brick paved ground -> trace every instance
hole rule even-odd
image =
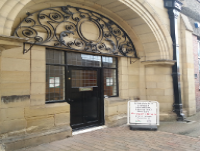
[[[124,127],[107,128],[86,133],[73,136],[74,137],[64,139],[64,140],[54,142],[27,149],[19,150],[17,151],[96,151],[100,150],[113,151],[167,151],[171,150],[182,151],[200,151],[200,139],[198,138],[182,135],[174,134],[166,132],[156,131],[132,131],[126,126],[122,126]]]

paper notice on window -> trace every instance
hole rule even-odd
[[[49,77],[49,87],[52,88],[54,87],[54,77]]]
[[[55,77],[55,86],[56,88],[60,87],[60,77]]]
[[[58,88],[60,85],[60,77],[50,77],[49,80],[49,87],[51,88],[55,88],[53,87]]]
[[[113,86],[113,78],[111,77],[107,77],[106,80],[106,86]]]

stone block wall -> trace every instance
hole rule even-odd
[[[172,107],[174,102],[173,85],[173,80],[171,75],[172,71],[172,65],[160,65],[156,64],[154,65],[146,65],[145,71],[146,73],[146,86],[147,100],[151,100],[158,101],[160,104],[160,120],[172,120],[176,118],[175,114],[171,111],[173,110]]]
[[[105,125],[109,127],[112,127],[122,125],[127,123],[127,104],[128,100],[122,99],[118,97],[114,97],[112,98],[105,98],[104,101],[105,118]]]
[[[195,114],[196,112],[195,90],[194,68],[194,57],[193,50],[194,48],[192,30],[188,29],[185,23],[188,20],[184,20],[183,17],[180,21],[180,33],[181,49],[180,53],[181,63],[181,69],[180,67],[181,73],[181,80],[182,90],[181,88],[182,98],[183,108],[186,112],[186,116],[191,116]]]
[[[119,96],[121,99],[125,99],[132,100],[136,98],[138,98],[141,100],[147,100],[158,101],[160,104],[160,120],[175,120],[176,116],[173,112],[174,95],[173,92],[173,80],[171,75],[172,73],[172,65],[175,63],[172,61],[156,61],[148,61],[150,62],[146,61],[143,62],[135,60],[130,63],[130,58],[119,58]]]
[[[70,125],[70,120],[69,116],[70,108],[69,104],[65,103],[61,103],[59,104],[52,104],[44,105],[43,107],[39,106],[30,107],[26,107],[23,109],[16,109],[18,108],[3,110],[1,109],[1,120],[2,125],[0,133],[2,144],[1,144],[6,151],[12,151],[20,148],[38,145],[43,143],[47,143],[53,141],[66,138],[72,135],[72,131]]]
[[[129,99],[138,98],[140,94],[139,93],[139,76],[140,72],[139,63],[140,63],[139,61],[132,64],[130,62],[130,58],[123,57],[119,57],[121,58],[118,58],[118,66],[119,84],[119,97],[123,99]]]
[[[195,89],[196,103],[196,107],[197,111],[200,111],[200,94],[199,85],[200,81],[199,76],[199,66],[198,51],[198,44],[197,37],[193,35],[193,45],[194,61],[194,74],[197,74],[197,78],[195,80]]]
[[[34,46],[31,51],[23,55],[23,51],[22,47],[3,50],[0,57],[1,58],[0,69],[0,99],[0,148],[3,148],[7,151],[12,151],[19,148],[38,145],[43,143],[47,143],[59,139],[63,139],[72,135],[72,130],[70,126],[70,105],[66,103],[45,104],[45,84],[46,80],[45,77],[46,73],[45,56],[45,48],[40,46]],[[26,45],[26,48],[29,48],[29,45]]]

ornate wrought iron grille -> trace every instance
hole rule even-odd
[[[21,22],[14,32],[14,36],[28,38],[30,38],[30,42],[34,44],[45,45],[57,47],[64,47],[70,49],[78,50],[83,51],[89,51],[99,53],[103,53],[116,55],[120,55],[130,57],[137,57],[136,51],[134,46],[130,38],[124,30],[111,20],[104,16],[98,13],[88,10],[81,8],[71,6],[66,6],[49,8],[38,11],[34,13],[27,13],[28,16]],[[95,34],[90,31],[90,27],[94,27]],[[83,27],[87,27],[88,24],[89,26],[86,32]],[[91,35],[94,37],[91,38],[87,35]]]

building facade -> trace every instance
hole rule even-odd
[[[199,108],[199,94],[198,81],[199,73],[197,53],[197,39],[191,17],[183,11],[193,7],[187,5],[188,1],[181,1],[184,9],[178,13],[182,4],[178,1],[173,1],[173,6],[170,7],[162,0],[56,0],[7,0],[1,0],[0,5],[0,100],[0,136],[1,150],[12,150],[48,142],[72,136],[72,130],[102,125],[113,126],[125,124],[127,116],[127,103],[128,99],[153,100],[160,102],[160,120],[175,120],[180,113],[186,116],[194,115]],[[172,16],[178,22],[173,24],[169,16],[171,9],[178,12]],[[180,64],[175,77],[173,68]],[[173,39],[172,25],[174,25],[175,41]],[[173,59],[176,51],[179,59]],[[174,93],[176,85],[179,93]],[[175,95],[179,98],[177,104]],[[194,79],[194,73],[198,75]],[[178,81],[174,82],[176,77]]]
[[[195,84],[196,102],[196,107],[197,111],[200,111],[200,100],[199,95],[200,97],[199,86],[199,52],[200,44],[199,46],[200,31],[199,26],[200,20],[199,18],[200,14],[198,10],[200,7],[200,2],[198,1],[192,1],[184,0],[183,3],[184,4],[182,9],[181,13],[187,16],[190,23],[192,27],[193,35],[193,43],[194,61],[194,68],[195,80]]]

